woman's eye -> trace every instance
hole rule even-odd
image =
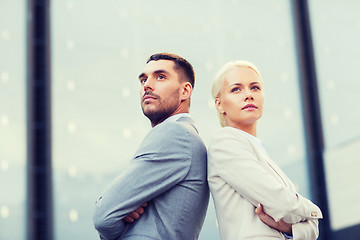
[[[256,90],[260,90],[260,87],[258,86],[254,86],[250,89]]]
[[[238,87],[236,87],[232,89],[231,92],[237,92],[242,90]]]

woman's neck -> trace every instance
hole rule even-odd
[[[254,136],[254,137],[258,136],[255,134],[257,133],[256,130],[256,123],[248,125],[231,124],[230,122],[230,124],[226,124],[226,126],[228,126],[236,128],[248,133]]]

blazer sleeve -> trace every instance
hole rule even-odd
[[[307,220],[303,222],[293,224],[292,226],[292,230],[293,240],[314,240],[318,238],[319,234],[318,224],[318,220],[314,219],[310,219],[312,220]]]
[[[265,212],[277,221],[281,219],[288,223],[294,224],[309,219],[316,219],[321,217],[321,211],[317,206],[305,198],[288,188],[280,181],[266,171],[264,167],[260,164],[259,160],[248,139],[244,136],[240,136],[231,129],[227,129],[223,128],[213,139],[209,149],[209,160],[218,173],[221,178],[243,197],[255,206],[262,204]]]
[[[135,210],[145,202],[147,202],[160,195],[184,179],[189,170],[191,162],[191,148],[189,134],[180,124],[174,123],[169,123],[164,127],[153,129],[150,133],[144,140],[134,158],[130,163],[127,169],[120,174],[98,200],[96,203],[93,219],[95,227],[103,239],[117,239],[123,232],[125,225],[123,218],[129,213]]]

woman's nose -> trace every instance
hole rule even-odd
[[[251,91],[246,91],[245,94],[246,94],[245,97],[245,101],[252,100],[254,100],[253,95]]]

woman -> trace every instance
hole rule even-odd
[[[217,74],[213,85],[212,92],[222,128],[216,132],[210,144],[208,152],[208,179],[211,192],[214,200],[221,237],[224,240],[256,239],[316,239],[318,235],[318,219],[323,217],[320,209],[314,204],[297,193],[293,184],[282,171],[269,157],[261,142],[256,136],[256,123],[262,116],[264,101],[263,82],[260,74],[255,65],[246,61],[228,62]]]

